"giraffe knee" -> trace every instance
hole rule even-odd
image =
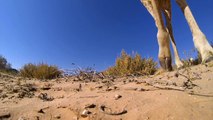
[[[159,30],[157,34],[158,42],[160,47],[166,47],[164,46],[169,47],[169,33],[167,31],[163,30]]]

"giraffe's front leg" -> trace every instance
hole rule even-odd
[[[158,56],[160,64],[163,69],[167,71],[171,71],[172,69],[172,62],[170,50],[169,39],[169,33],[166,31],[162,29],[158,29],[157,38],[158,39],[159,51]]]
[[[171,8],[171,4],[170,0],[165,0],[161,3],[162,7],[162,10],[164,14],[165,17],[167,30],[170,36],[171,41],[172,45],[174,51],[175,63],[177,67],[178,68],[179,68],[183,67],[183,63],[180,59],[178,51],[175,40],[173,33],[173,30],[171,22],[172,18]]]
[[[161,67],[165,70],[170,71],[172,70],[171,61],[172,61],[171,58],[169,42],[169,35],[164,26],[163,20],[162,18],[160,6],[159,1],[155,0],[141,0],[142,3],[155,20],[156,26],[158,30],[157,36],[159,47],[159,51],[158,56],[160,63]]]
[[[171,57],[170,48],[169,34],[166,30],[164,24],[161,12],[159,1],[155,0],[153,0],[151,1],[153,8],[153,13],[155,17],[156,27],[157,25],[158,31],[157,36],[159,48],[159,52],[158,56],[160,63],[161,67],[166,70],[169,71],[173,70],[172,69],[172,64],[171,66],[172,61]]]

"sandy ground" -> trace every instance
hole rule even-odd
[[[76,78],[70,77],[57,79],[49,81],[41,81],[32,79],[30,80],[11,76],[3,74],[0,74],[0,120],[55,120],[59,119],[64,120],[213,120],[213,62],[204,65],[199,65],[177,71],[160,73],[159,75],[136,77],[132,76],[120,78],[111,78],[91,81],[89,82],[85,80],[81,81],[76,81]]]

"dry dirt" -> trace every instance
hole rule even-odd
[[[159,75],[136,77],[132,76],[113,79],[114,78],[103,79],[92,81],[83,80],[79,81],[72,77],[69,77],[46,81],[42,81],[33,79],[25,79],[11,76],[0,73],[0,120],[55,120],[59,119],[64,120],[213,120],[213,62],[207,64],[195,66],[188,68],[182,69],[178,71],[159,73]]]

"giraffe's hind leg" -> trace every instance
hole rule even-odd
[[[177,3],[181,9],[183,13],[184,14],[189,26],[192,33],[193,39],[194,44],[196,48],[201,55],[202,59],[202,62],[205,63],[213,60],[213,49],[211,45],[209,43],[204,34],[199,27],[199,26],[196,21],[186,1],[187,0],[176,0]]]
[[[171,63],[172,63],[170,50],[169,39],[169,34],[166,30],[164,24],[161,12],[161,8],[160,3],[158,0],[140,0],[147,9],[154,19],[156,24],[156,26],[158,29],[157,37],[158,41],[159,49],[158,57],[160,62],[161,67],[166,70],[169,71],[173,70],[172,69]]]

